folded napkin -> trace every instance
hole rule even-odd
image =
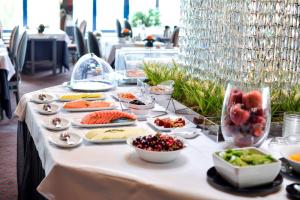
[[[32,94],[30,93],[26,94],[24,94],[21,98],[15,110],[14,114],[17,116],[18,120],[23,122],[25,120],[26,112],[27,103],[30,101],[31,97]]]

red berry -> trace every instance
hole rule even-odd
[[[251,130],[252,134],[253,135],[257,137],[261,136],[263,134],[263,130],[264,126],[263,124],[254,124],[252,127],[252,132]]]
[[[236,104],[232,106],[230,110],[230,118],[232,122],[236,125],[241,125],[245,123],[246,123],[250,116],[250,114],[247,110],[243,110],[241,107],[241,104]]]
[[[255,90],[253,91],[252,91],[248,93],[243,95],[242,101],[244,105],[247,109],[256,108],[261,108],[262,106],[262,95],[260,91]]]
[[[242,103],[243,92],[241,90],[237,89],[233,89],[230,94],[229,100],[229,104],[232,105],[239,103]]]

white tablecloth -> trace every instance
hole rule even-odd
[[[65,32],[59,29],[55,30],[46,28],[44,32],[41,34],[38,33],[38,31],[33,29],[27,30],[29,40],[30,39],[50,39],[54,38],[59,41],[66,41],[67,44],[70,44],[71,42],[71,41],[68,36]]]
[[[186,200],[193,199],[218,199],[223,200],[260,199],[264,198],[277,200],[286,198],[285,186],[291,182],[285,179],[280,191],[265,197],[257,197],[238,196],[220,191],[210,186],[206,180],[206,173],[209,168],[213,166],[212,157],[212,153],[221,149],[221,145],[214,142],[204,135],[188,141],[189,145],[182,153],[178,159],[173,162],[165,164],[155,164],[146,162],[138,158],[138,157],[132,148],[126,144],[114,144],[96,145],[85,142],[77,148],[71,149],[62,149],[49,144],[48,137],[54,134],[60,134],[46,129],[42,126],[42,120],[46,120],[50,117],[38,114],[35,110],[36,104],[29,102],[25,108],[26,114],[25,120],[38,151],[41,161],[46,173],[46,176],[39,186],[37,190],[49,199],[63,200],[68,199],[76,200],[83,199],[95,200],[104,199],[156,199],[171,200],[182,199]],[[43,92],[50,92],[56,94],[64,94],[67,90],[61,86],[44,89]],[[65,117],[69,119],[80,117],[87,113],[70,113],[61,111],[58,116]],[[86,133],[87,129],[79,129],[71,126],[70,131],[74,132],[82,136]],[[147,129],[150,134],[154,132],[146,122],[139,122],[138,125]],[[129,91],[135,89],[123,87],[119,90]],[[27,98],[21,98],[23,102],[32,94],[27,94]],[[257,177],[261,173],[257,171]]]
[[[8,80],[10,80],[13,76],[15,73],[15,68],[10,59],[6,47],[1,39],[0,40],[0,69],[4,69],[7,70],[8,74]]]

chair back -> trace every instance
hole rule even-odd
[[[179,34],[179,29],[180,31],[179,27],[178,27],[174,29],[171,39],[171,43],[173,43],[173,46],[176,47],[178,46]]]
[[[23,70],[23,66],[25,61],[26,52],[28,40],[28,36],[26,31],[24,31],[21,37],[17,50],[15,64],[16,72],[21,72]]]
[[[131,24],[127,21],[129,20],[125,20],[124,23],[124,27],[128,29],[129,31],[130,29],[130,37],[132,38],[133,35],[132,30]]]
[[[116,20],[116,27],[117,35],[119,38],[122,37],[122,33],[121,32],[122,30],[120,21],[117,19]]]
[[[78,27],[76,25],[74,29],[75,42],[77,50],[77,52],[79,57],[84,56],[82,55],[86,54],[86,50],[84,42],[84,39],[82,33]]]
[[[19,26],[15,26],[12,31],[11,33],[9,45],[9,51],[10,49],[9,53],[10,57],[12,60],[13,62],[15,55],[16,57],[16,52],[18,44],[17,45],[18,41],[19,31]]]
[[[63,15],[60,19],[60,29],[64,31],[65,31],[66,19],[66,15]]]
[[[87,23],[84,19],[80,24],[79,27],[80,30],[84,38],[84,35],[85,37]]]
[[[94,34],[92,32],[88,32],[87,39],[87,45],[88,53],[94,53],[97,57],[102,58],[102,52],[100,48],[99,47],[98,41]]]

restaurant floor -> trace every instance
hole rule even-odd
[[[17,139],[16,140],[17,132],[17,118],[11,119],[5,119],[0,122],[0,200],[13,200],[17,199],[17,189],[16,166],[16,153],[17,145],[16,147]],[[21,96],[22,95],[29,92],[48,87],[60,84],[70,79],[71,70],[63,73],[62,74],[52,75],[52,71],[46,70],[48,71],[41,71],[33,75],[22,75],[22,81],[20,87]],[[15,103],[15,99],[12,95],[11,102],[12,100],[12,110],[14,110],[16,106]]]

